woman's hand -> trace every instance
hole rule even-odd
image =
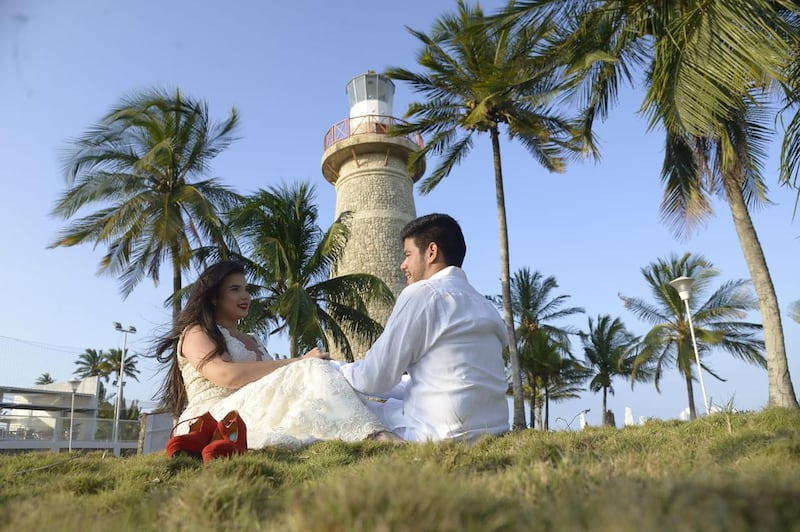
[[[306,353],[302,357],[303,359],[312,358],[316,358],[324,360],[330,360],[330,353],[322,351],[318,348],[314,348]]]

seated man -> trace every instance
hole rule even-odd
[[[443,214],[431,214],[411,221],[401,232],[405,258],[401,266],[410,284],[400,294],[383,332],[362,360],[342,365],[341,370],[354,389],[366,395],[388,398],[385,403],[374,403],[374,409],[385,426],[405,440],[416,441],[451,439],[471,441],[485,434],[501,434],[509,430],[509,415],[502,352],[508,341],[505,326],[494,306],[470,285],[461,267],[467,248],[461,230],[455,219]]]

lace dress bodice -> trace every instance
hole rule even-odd
[[[207,406],[213,404],[236,391],[236,389],[219,387],[208,380],[182,355],[182,336],[178,343],[178,362],[182,374],[188,402],[187,409],[199,405]],[[233,362],[256,361],[257,357],[256,353],[248,349],[245,344],[235,337],[224,327],[218,327],[226,341],[227,352]],[[266,360],[273,360],[273,358],[259,342],[262,358]],[[210,409],[206,407],[199,415]]]

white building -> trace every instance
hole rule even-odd
[[[137,448],[139,422],[123,421],[136,424],[137,431],[128,426],[127,435],[135,431],[136,437],[119,441],[115,447],[111,439],[113,420],[98,418],[99,396],[99,377],[88,377],[76,382],[76,387],[73,393],[72,383],[64,381],[30,387],[0,386],[0,453],[24,450],[46,450],[56,452],[69,449],[71,443],[72,449],[113,449],[115,454]]]

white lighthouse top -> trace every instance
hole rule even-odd
[[[392,107],[395,88],[393,82],[387,77],[372,71],[355,77],[349,81],[346,87],[346,91],[350,107],[350,118],[372,115],[392,116]]]

